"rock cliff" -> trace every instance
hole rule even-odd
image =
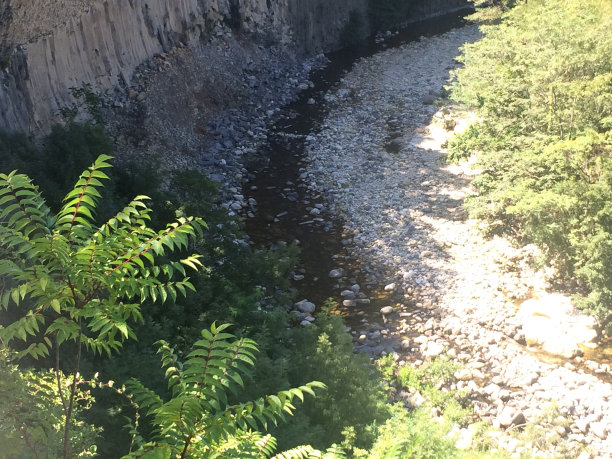
[[[93,0],[5,0],[0,6],[0,128],[29,131],[43,130],[60,118],[60,109],[73,103],[70,89],[89,85],[98,93],[120,86],[128,88],[137,66],[155,55],[181,45],[198,46],[228,27],[236,34],[265,45],[271,43],[282,43],[304,52],[333,49],[338,46],[339,35],[351,10],[366,11],[368,0]],[[416,0],[415,15],[431,15],[463,5],[466,0]]]

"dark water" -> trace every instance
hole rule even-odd
[[[297,240],[301,249],[301,258],[299,268],[306,277],[294,283],[299,292],[299,299],[307,298],[319,307],[328,297],[338,297],[340,286],[327,275],[331,269],[342,267],[348,274],[350,284],[359,283],[364,291],[372,297],[382,296],[377,292],[368,292],[367,287],[360,277],[358,260],[345,259],[342,241],[342,222],[323,212],[320,216],[310,214],[308,210],[316,204],[321,204],[326,207],[326,197],[310,193],[300,181],[300,168],[304,163],[304,136],[317,131],[326,114],[322,96],[349,71],[357,59],[370,56],[386,48],[397,47],[425,36],[440,34],[464,24],[464,15],[470,11],[466,10],[433,19],[411,24],[379,45],[372,39],[359,46],[328,54],[329,64],[323,68],[312,72],[309,79],[314,83],[314,87],[303,91],[297,100],[285,107],[273,124],[269,125],[269,145],[257,156],[269,159],[265,164],[258,164],[249,172],[255,176],[244,186],[244,195],[255,199],[259,206],[254,218],[247,219],[246,229],[253,242],[261,246],[271,246],[282,241],[290,243]],[[375,301],[370,308],[371,312],[378,309]],[[312,98],[316,104],[306,103]],[[348,323],[353,321],[347,317]]]

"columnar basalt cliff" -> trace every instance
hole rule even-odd
[[[98,93],[121,85],[127,88],[137,66],[155,55],[183,44],[197,46],[225,28],[263,44],[281,43],[294,47],[296,51],[310,53],[319,50],[327,51],[338,46],[340,33],[352,9],[366,13],[368,0],[93,0],[5,0],[0,7],[0,128],[29,131],[43,130],[60,118],[60,109],[72,103],[71,88],[89,85]],[[417,0],[415,4],[415,15],[429,15],[439,13],[465,5],[466,0]]]

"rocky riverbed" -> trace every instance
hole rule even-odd
[[[478,28],[469,26],[378,53],[358,61],[341,82],[324,96],[329,111],[320,129],[307,138],[307,163],[301,176],[313,191],[327,195],[331,214],[345,221],[345,247],[352,258],[360,261],[366,280],[386,292],[388,303],[373,317],[359,310],[367,304],[349,278],[339,277],[338,296],[351,314],[365,317],[352,331],[357,349],[374,355],[393,354],[396,360],[416,365],[441,355],[463,364],[449,388],[466,390],[474,406],[475,417],[495,426],[496,444],[519,455],[528,446],[545,455],[564,454],[568,457],[609,457],[612,446],[612,388],[604,376],[610,372],[609,366],[584,359],[575,343],[594,339],[593,322],[569,309],[567,297],[549,292],[550,269],[533,270],[531,262],[539,255],[534,246],[518,247],[502,237],[486,238],[478,228],[478,222],[468,219],[462,207],[463,200],[471,191],[469,182],[478,171],[472,170],[469,163],[458,166],[444,164],[444,143],[452,130],[462,129],[471,116],[455,113],[453,108],[439,109],[433,102],[439,98],[462,44],[479,39]],[[529,422],[540,422],[542,413],[556,405],[559,416],[542,427],[541,437],[526,447],[505,432]],[[471,443],[471,429],[463,429],[459,436],[464,447]],[[586,336],[574,337],[572,329],[582,320]],[[565,305],[565,319],[554,316],[555,305]],[[517,308],[526,300],[533,301],[517,315]],[[543,335],[563,336],[551,344]],[[542,347],[559,358],[545,359]]]
[[[358,61],[344,79],[319,101],[316,95],[308,104],[325,104],[326,116],[319,129],[298,138],[305,139],[307,158],[295,185],[327,198],[325,205],[315,205],[300,223],[329,220],[337,217],[345,223],[343,240],[349,257],[361,267],[357,276],[349,266],[332,272],[339,300],[351,318],[356,349],[376,357],[390,353],[401,363],[417,365],[442,355],[463,364],[449,388],[467,390],[476,416],[497,428],[493,442],[518,454],[525,446],[504,432],[536,420],[555,402],[561,415],[545,424],[541,440],[532,445],[547,454],[570,450],[569,457],[596,457],[605,458],[612,449],[612,389],[602,376],[609,373],[609,366],[584,359],[575,343],[592,339],[592,323],[568,309],[568,298],[548,293],[549,270],[533,271],[531,261],[539,254],[534,246],[516,247],[505,238],[483,238],[476,221],[468,220],[462,208],[463,199],[471,192],[469,182],[476,172],[467,164],[457,166],[445,165],[443,144],[452,130],[462,129],[470,116],[440,109],[434,104],[455,65],[461,44],[479,39],[478,29],[470,26],[387,50]],[[228,211],[249,217],[258,210],[257,202],[240,191],[249,174],[249,163],[261,161],[259,152],[270,140],[267,122],[282,114],[281,107],[299,92],[312,87],[307,71],[324,61],[323,57],[304,63],[284,52],[235,42],[230,33],[220,30],[209,44],[197,49],[182,48],[156,57],[141,68],[132,84],[108,103],[113,113],[110,127],[121,151],[130,151],[130,157],[151,157],[163,151],[160,161],[168,168],[198,167],[223,184],[222,195]],[[312,321],[315,305],[306,300],[296,303],[305,324]],[[536,345],[563,358],[548,361],[525,345]],[[460,444],[466,447],[472,443],[473,428],[459,431]],[[419,396],[399,393],[408,404],[418,403]],[[573,336],[578,321],[583,322],[584,336]],[[372,297],[372,289],[383,293],[384,304]],[[172,97],[169,86],[185,89]],[[564,319],[549,312],[565,309]],[[531,300],[517,315],[518,305]]]

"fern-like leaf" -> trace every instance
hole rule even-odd
[[[300,459],[321,458],[321,452],[315,449],[308,445],[302,445],[283,452],[277,454],[271,459]]]
[[[101,169],[112,167],[108,162],[112,157],[105,155],[100,155],[88,169],[79,178],[74,188],[68,193],[64,199],[64,203],[57,215],[56,227],[60,232],[70,234],[76,225],[81,225],[82,228],[91,229],[91,225],[97,202],[101,196],[98,190],[102,185],[101,180],[106,180],[109,178]],[[87,231],[79,236],[90,236],[91,232]]]
[[[154,392],[146,387],[139,381],[132,378],[125,383],[126,389],[132,394],[133,400],[138,407],[147,415],[158,409],[163,403],[161,398]]]

